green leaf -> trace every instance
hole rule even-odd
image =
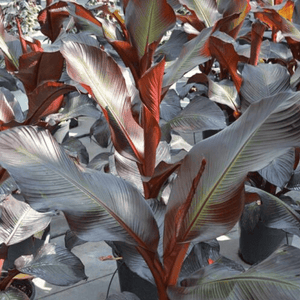
[[[133,46],[137,49],[138,54],[140,58],[144,55],[148,46],[152,43],[156,41],[160,40],[167,30],[169,30],[174,26],[176,21],[176,17],[172,7],[168,4],[166,0],[159,0],[161,1],[151,0],[144,1],[130,0],[126,8],[125,19],[126,27],[129,33],[131,42]]]

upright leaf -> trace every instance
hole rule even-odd
[[[251,105],[247,111],[233,124],[215,135],[196,144],[184,159],[173,187],[168,204],[165,222],[164,242],[165,246],[165,256],[170,253],[175,244],[185,243],[193,240],[202,241],[214,238],[223,234],[232,228],[238,220],[242,212],[243,206],[243,183],[248,171],[256,171],[267,165],[275,158],[283,154],[290,148],[299,144],[299,124],[300,117],[299,113],[300,107],[298,101],[300,94],[286,92],[262,100]],[[176,222],[174,225],[174,216],[185,202],[191,190],[193,181],[197,176],[203,157],[207,161],[204,173],[195,191],[193,199],[180,228],[176,228]],[[284,120],[290,120],[287,126]],[[272,126],[272,132],[268,129]]]
[[[157,1],[157,0],[140,1],[134,0],[130,0],[126,6],[125,17],[125,21],[126,27],[129,33],[130,39],[132,44],[137,50],[138,54],[140,58],[145,54],[149,45],[154,42],[160,40],[167,30],[169,30],[175,25],[176,19],[175,14],[171,6],[167,2],[166,0]]]
[[[121,154],[130,159],[142,162],[144,149],[143,134],[142,128],[137,124],[132,115],[131,110],[131,104],[125,81],[120,69],[113,59],[103,51],[94,47],[82,44],[72,42],[68,42],[63,44],[61,51],[66,60],[68,74],[74,80],[82,84],[96,100],[102,108],[112,131],[112,140],[117,151]]]

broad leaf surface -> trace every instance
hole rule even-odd
[[[210,54],[207,50],[208,39],[212,31],[211,29],[203,29],[197,37],[188,42],[183,45],[181,52],[179,56],[172,64],[172,65],[167,68],[164,77],[163,83],[163,87],[169,87],[179,79],[186,73],[198,65],[206,62],[211,58]]]
[[[125,21],[126,27],[129,33],[132,45],[136,48],[140,59],[144,54],[149,45],[154,42],[160,40],[167,30],[169,30],[175,25],[176,19],[175,14],[171,6],[164,0],[159,1],[153,0],[144,1],[130,0],[126,8],[125,15]]]
[[[194,240],[201,241],[216,238],[231,229],[237,222],[242,212],[243,206],[243,182],[247,172],[256,171],[267,165],[274,159],[283,154],[290,148],[299,144],[299,106],[298,102],[299,94],[286,92],[262,100],[254,104],[234,123],[219,133],[195,145],[183,161],[180,168],[170,196],[166,215],[164,236],[165,250],[165,256],[170,252],[177,243],[183,243]],[[195,187],[193,182],[199,172],[203,157],[207,162],[199,184]],[[184,216],[179,215],[186,209],[186,202],[191,192],[196,187],[190,207]],[[289,123],[284,122],[291,119]]]
[[[260,189],[249,186],[245,187],[246,192],[254,193],[258,194],[261,201],[263,203],[259,206],[260,210],[260,221],[264,223],[265,226],[272,228],[281,229],[287,232],[300,236],[300,216],[291,206],[287,204],[282,200],[275,196]]]
[[[277,158],[264,168],[262,170],[258,171],[261,176],[271,183],[282,189],[289,181],[293,173],[293,168],[295,161],[295,150],[291,148],[288,152]]]
[[[74,284],[82,280],[88,279],[84,271],[84,266],[78,257],[77,257],[66,249],[60,246],[51,244],[48,243],[41,247],[37,254],[35,256],[31,255],[19,257],[15,262],[16,268],[21,272],[38,277],[43,279],[49,283],[60,286],[66,286]]]
[[[240,99],[235,86],[234,85],[232,81],[226,79],[219,82],[215,82],[208,77],[209,86],[208,97],[212,100],[219,103],[224,104],[230,107],[232,109],[237,111],[240,106]]]
[[[35,209],[43,210],[58,209],[63,211],[72,231],[82,239],[89,241],[111,240],[122,241],[154,250],[157,244],[158,236],[157,226],[150,208],[138,191],[123,180],[112,175],[87,169],[83,170],[75,164],[47,131],[42,131],[35,127],[28,126],[2,131],[0,135],[0,149],[1,153],[0,164],[8,170],[19,186],[28,203]]]
[[[143,139],[143,130],[136,122],[133,117],[131,111],[131,104],[126,85],[125,80],[120,69],[110,56],[100,49],[94,47],[72,42],[68,42],[62,45],[61,51],[66,60],[68,74],[74,80],[82,84],[96,100],[102,108],[113,132],[112,137],[116,150],[127,158],[139,161],[143,159],[144,144]]]
[[[290,81],[290,76],[286,68],[278,64],[260,64],[257,66],[252,66],[247,64],[244,68],[242,74],[243,82],[244,82],[241,88],[242,104],[242,109],[245,110],[250,104],[258,101],[263,98],[278,94],[289,89]]]
[[[203,21],[205,23],[206,27],[212,27],[219,18],[221,18],[221,13],[220,15],[217,9],[217,1],[215,0],[200,1],[194,0],[179,0],[181,4],[186,5],[189,9],[194,11],[199,19]]]
[[[25,117],[22,110],[20,105],[13,94],[7,89],[3,87],[0,87],[0,129],[1,127],[1,123],[7,123],[11,121],[15,120],[20,123],[24,122]]]
[[[207,130],[218,129],[222,129],[226,127],[226,123],[225,116],[221,109],[212,101],[205,97],[199,96],[193,99],[177,116],[169,121],[162,127],[162,132],[171,129],[180,132],[186,133],[202,131]]]
[[[298,275],[300,264],[300,253],[299,249],[294,247],[285,245],[276,250],[271,256],[259,264],[252,267],[243,273],[232,275],[226,274],[222,268],[214,264],[207,267],[203,270],[200,278],[195,286],[185,287],[169,287],[168,294],[171,300],[181,299],[182,300],[188,299],[207,300],[244,300],[255,299],[294,300],[298,298],[300,290],[300,280]]]
[[[37,212],[33,209],[25,202],[19,201],[10,196],[0,204],[1,211],[0,230],[0,244],[4,243],[8,246],[23,241],[37,232],[41,231],[47,227],[51,220],[51,215]]]

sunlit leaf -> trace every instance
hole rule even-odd
[[[166,0],[157,1],[155,0],[141,1],[131,0],[126,7],[125,16],[125,21],[126,27],[129,33],[131,42],[133,46],[137,49],[138,54],[140,58],[143,56],[148,46],[149,45],[154,42],[160,40],[167,30],[169,30],[175,25],[176,19],[175,14],[171,6],[167,2]]]
[[[50,222],[52,217],[48,214],[39,213],[34,210],[27,204],[23,202],[16,200],[11,196],[2,202],[0,206],[1,210],[0,231],[0,243],[4,243],[9,246],[10,245],[23,241],[37,232],[42,230],[46,228]]]

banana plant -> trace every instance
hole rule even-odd
[[[203,256],[201,247],[213,248],[214,239],[228,232],[239,221],[250,192],[258,194],[269,207],[274,207],[267,220],[275,227],[279,214],[284,220],[286,228],[292,228],[294,234],[300,234],[300,215],[277,200],[276,196],[254,189],[245,189],[245,182],[256,172],[284,188],[293,172],[285,171],[285,155],[300,146],[300,93],[298,89],[299,77],[290,61],[281,57],[298,58],[295,49],[288,53],[288,46],[277,47],[275,34],[282,31],[293,46],[298,37],[295,26],[288,19],[288,13],[297,10],[289,1],[272,6],[260,1],[255,7],[245,0],[236,5],[231,1],[153,1],[123,0],[122,5],[123,15],[117,10],[102,8],[109,16],[108,20],[95,17],[89,10],[73,2],[60,1],[47,6],[39,15],[42,32],[48,36],[64,60],[69,78],[83,87],[80,93],[89,94],[99,105],[108,124],[115,153],[113,153],[114,171],[110,161],[109,172],[90,168],[72,157],[47,129],[28,124],[0,131],[0,165],[7,170],[28,206],[38,214],[49,214],[54,211],[62,210],[71,229],[66,238],[68,250],[77,243],[97,241],[106,241],[120,252],[126,264],[135,272],[155,285],[160,300],[177,299],[297,299],[300,289],[299,271],[300,250],[291,246],[282,246],[267,259],[246,271],[239,265],[219,255]],[[51,283],[69,285],[86,278],[81,264],[66,249],[54,250],[50,243],[33,256],[22,256],[15,261],[16,270],[35,276],[39,276]],[[170,39],[165,42],[182,48],[173,61],[167,62],[162,54],[162,40],[175,25],[177,20],[183,24],[183,34],[188,41]],[[177,134],[201,132],[210,129],[221,131],[193,145],[176,147],[171,143]],[[74,34],[64,39],[65,24],[72,24],[83,34],[97,36],[98,45]],[[69,274],[65,281],[53,277],[51,263],[62,262],[60,272]],[[176,15],[178,5],[182,4],[187,13],[185,17]],[[3,205],[10,201],[8,182],[2,189],[7,191]],[[183,110],[180,105],[180,99],[189,98],[190,103]],[[7,238],[7,232],[0,233],[6,247],[12,238]],[[185,79],[184,75],[196,67],[199,72]],[[18,76],[25,82],[29,79],[24,69]],[[137,299],[134,295],[125,294],[126,299]],[[263,35],[272,33],[272,42]],[[247,45],[240,45],[239,40],[248,41]],[[37,77],[48,81],[42,73]],[[168,110],[162,119],[162,109]],[[275,180],[271,172],[278,172]],[[49,257],[54,252],[58,255]]]

